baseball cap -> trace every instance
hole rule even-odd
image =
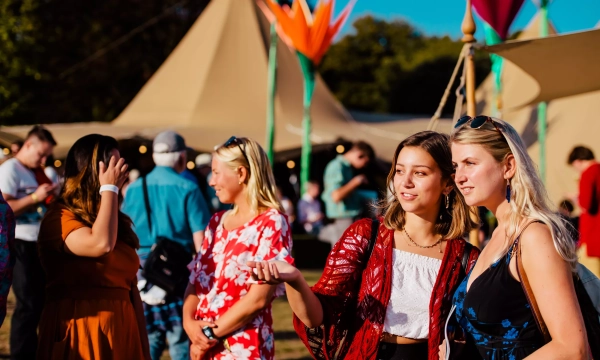
[[[182,136],[177,133],[173,131],[168,130],[160,133],[156,136],[153,142],[153,153],[170,153],[179,152],[187,150],[185,142]]]
[[[197,167],[208,165],[210,166],[212,161],[212,157],[211,154],[205,153],[201,154],[199,154],[195,159],[195,163]]]

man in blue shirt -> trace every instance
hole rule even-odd
[[[360,141],[354,143],[350,150],[343,155],[339,155],[327,165],[324,175],[324,190],[322,196],[324,202],[327,217],[334,220],[333,223],[323,228],[319,235],[319,239],[335,244],[354,220],[363,210],[367,202],[377,199],[377,192],[357,189],[363,184],[368,183],[365,175],[354,175],[354,169],[363,169],[374,157],[374,152],[371,146],[364,142]]]
[[[200,251],[204,235],[204,231],[210,219],[210,213],[198,186],[179,174],[186,168],[187,161],[185,141],[180,135],[172,131],[166,131],[157,135],[153,143],[153,158],[156,166],[146,177],[148,195],[151,211],[151,221],[152,227],[150,231],[144,199],[142,180],[138,180],[129,186],[122,211],[132,218],[134,229],[140,240],[140,249],[138,253],[143,264],[157,238],[163,237],[181,244],[192,253]],[[182,324],[183,294],[168,294],[164,297],[157,298],[150,294],[162,294],[160,289],[154,287],[142,290],[142,295],[151,351],[152,360],[159,360],[165,348],[165,339],[169,344],[169,352],[172,360],[189,360],[189,341]],[[145,280],[139,278],[140,287],[145,284]]]

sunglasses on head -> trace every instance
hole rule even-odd
[[[469,123],[471,129],[480,129],[486,122],[490,122],[501,135],[503,134],[496,123],[491,117],[483,115],[477,116],[473,118],[467,115],[462,117],[458,120],[454,126],[455,129],[459,128],[464,125]]]
[[[231,136],[223,145],[223,147],[228,147],[232,145],[237,145],[239,149],[249,165],[250,165],[250,163],[246,154],[245,149],[245,144],[243,149],[241,145],[243,145],[242,141],[235,136]]]

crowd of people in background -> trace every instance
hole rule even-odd
[[[12,156],[0,164],[0,325],[6,314],[7,295],[11,286],[16,299],[10,334],[11,359],[160,359],[167,346],[171,359],[274,359],[272,299],[287,293],[297,333],[315,358],[414,359],[521,359],[529,355],[583,359],[596,349],[590,325],[572,274],[579,262],[600,276],[600,166],[590,149],[579,145],[568,156],[568,163],[581,174],[578,194],[567,196],[554,210],[522,140],[511,125],[501,120],[483,116],[460,118],[450,136],[428,131],[411,135],[397,146],[386,181],[387,188],[375,191],[363,171],[376,155],[367,142],[357,141],[327,164],[322,177],[308,182],[301,193],[284,195],[263,148],[253,139],[233,136],[193,161],[196,167],[188,168],[188,149],[184,137],[173,131],[160,132],[153,140],[152,155],[155,166],[147,175],[128,167],[115,138],[94,134],[79,139],[69,150],[60,175],[48,162],[57,144],[49,130],[35,126],[23,141],[11,145]],[[321,279],[311,289],[294,264],[292,241],[293,230],[332,245]],[[478,228],[481,250],[465,241],[467,232]],[[479,207],[478,222],[469,209]]]

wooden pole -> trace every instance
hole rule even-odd
[[[474,35],[476,31],[476,26],[472,12],[471,0],[466,0],[466,10],[461,29],[462,29],[463,35],[462,41],[467,44],[470,44],[465,58],[466,78],[466,92],[467,114],[472,117],[476,117],[475,82],[475,72],[474,53],[472,44],[475,40]],[[469,234],[469,242],[475,246],[479,247],[479,229],[473,229]],[[478,219],[478,209],[474,205],[471,209],[471,218],[474,220]]]
[[[465,43],[470,44],[468,53],[467,53],[465,61],[466,71],[466,91],[467,115],[474,117],[476,114],[475,87],[475,69],[473,48],[471,44],[475,42],[474,34],[476,30],[476,25],[473,16],[471,6],[471,0],[466,0],[467,6],[464,19],[463,18],[462,28],[463,36],[462,41]]]

